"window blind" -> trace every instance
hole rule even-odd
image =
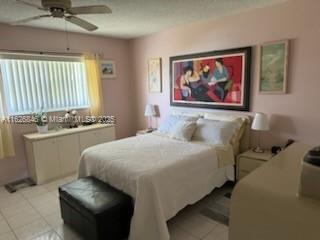
[[[2,59],[0,61],[0,69],[1,69],[7,109],[10,115],[29,114],[41,110],[48,112],[77,108],[85,108],[89,107],[89,102],[85,66],[82,61],[78,61],[56,60],[58,59],[50,60],[20,59]]]
[[[5,116],[5,112],[3,100],[3,91],[1,83],[0,86],[0,122]],[[1,75],[0,73],[0,84],[2,80]],[[1,129],[0,131],[0,139],[1,137]]]

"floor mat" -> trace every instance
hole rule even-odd
[[[11,193],[16,192],[17,190],[31,186],[34,186],[35,184],[31,179],[27,178],[28,179],[24,179],[13,182],[6,185],[5,186],[6,190]]]
[[[200,213],[205,216],[216,221],[228,226],[229,222],[229,211],[231,199],[231,196],[233,187],[229,186],[224,186],[220,191],[220,192],[217,196],[212,199],[210,204],[201,210]]]

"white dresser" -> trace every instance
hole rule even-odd
[[[41,184],[57,178],[69,175],[76,172],[81,153],[85,149],[91,146],[106,142],[113,141],[115,138],[115,126],[111,124],[94,124],[96,125],[87,126],[71,129],[63,129],[56,131],[54,130],[44,134],[35,133],[24,135],[25,144],[28,162],[28,170],[31,178],[36,184]]]
[[[319,221],[320,219],[320,201],[315,199],[310,199],[306,197],[298,197],[302,160],[307,152],[314,147],[301,143],[294,143],[237,183],[232,193],[230,212],[229,231],[229,240],[320,240],[320,234]]]

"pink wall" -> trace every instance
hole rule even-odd
[[[112,59],[116,61],[117,67],[117,76],[116,80],[103,80],[103,93],[104,97],[105,113],[109,115],[115,115],[117,118],[117,127],[116,131],[118,139],[132,135],[135,131],[135,125],[132,119],[132,110],[129,104],[133,97],[133,93],[131,90],[130,72],[129,51],[129,44],[127,40],[123,40],[111,38],[99,37],[81,34],[69,34],[70,42],[71,52],[83,53],[84,52],[103,53],[105,59]],[[65,39],[65,33],[57,31],[46,30],[26,27],[16,27],[0,24],[0,49],[35,51],[51,51],[64,52],[66,44]],[[26,159],[22,134],[35,131],[35,126],[26,125],[28,126],[14,126],[13,131],[16,149],[16,156],[12,158],[0,159],[0,185],[23,177],[27,176]]]
[[[180,27],[130,41],[133,67],[133,74],[136,85],[135,90],[137,100],[136,105],[136,115],[138,128],[146,127],[146,121],[143,115],[144,107],[147,102],[158,105],[161,116],[160,121],[167,115],[170,108],[169,95],[169,57],[177,55],[248,46],[253,46],[252,80],[251,99],[251,111],[265,112],[271,115],[271,123],[272,131],[263,135],[263,143],[268,146],[276,144],[283,144],[286,139],[290,137],[307,142],[319,143],[320,137],[320,130],[319,126],[320,118],[319,106],[320,72],[319,62],[320,50],[320,17],[319,13],[320,5],[319,0],[291,0],[284,4],[242,13],[237,15],[229,16],[219,19]],[[289,66],[289,92],[285,95],[262,95],[258,93],[258,44],[281,39],[291,39]],[[154,57],[162,57],[163,63],[163,94],[149,94],[147,82],[147,60]]]

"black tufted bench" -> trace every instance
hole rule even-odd
[[[62,186],[59,189],[61,212],[62,217],[65,223],[69,225],[79,233],[83,238],[90,240],[120,240],[128,237],[130,226],[130,222],[133,212],[133,206],[131,197],[107,184],[93,177],[85,177]]]

